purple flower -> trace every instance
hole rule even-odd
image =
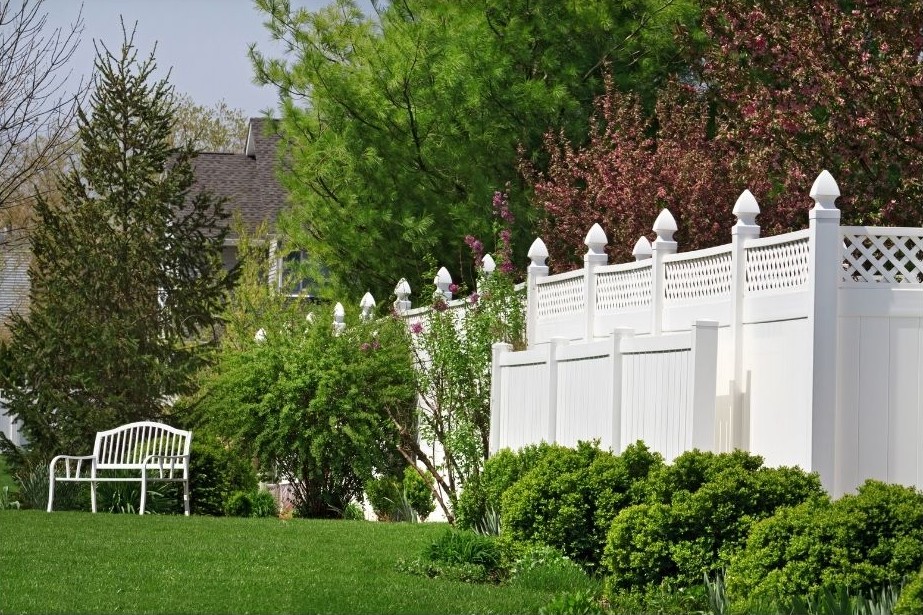
[[[367,343],[363,343],[362,345],[361,343],[360,350],[363,352],[368,352],[370,348],[370,345]]]
[[[433,308],[438,312],[442,312],[446,310],[448,306],[444,299],[439,299],[434,303]]]
[[[469,301],[472,305],[476,305],[478,302],[480,297],[478,293],[476,292],[470,295],[468,299],[469,299]]]
[[[418,323],[413,323],[410,328],[411,332],[414,334],[419,334],[423,331],[423,327],[421,323],[417,322]]]
[[[449,286],[448,290],[453,294],[458,292],[459,288],[457,284],[453,283]]]
[[[513,264],[508,261],[504,261],[500,266],[501,271],[508,274],[514,272],[515,268]]]
[[[380,342],[376,339],[375,341],[374,339],[371,346],[373,350],[376,350],[381,348],[381,346]]]

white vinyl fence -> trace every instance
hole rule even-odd
[[[923,228],[840,227],[835,201],[840,189],[826,170],[816,180],[809,194],[815,202],[807,230],[762,239],[755,219],[760,210],[753,195],[745,190],[733,208],[737,219],[729,245],[677,254],[675,220],[664,209],[652,227],[658,238],[651,244],[643,236],[635,246],[635,263],[607,265],[605,232],[596,224],[586,238],[585,268],[548,276],[545,244],[538,238],[531,248],[527,292],[528,349],[517,353],[501,343],[494,347],[491,450],[545,441],[569,444],[594,437],[617,452],[639,438],[669,459],[690,448],[718,451],[740,448],[762,455],[770,465],[796,465],[819,473],[826,488],[835,494],[851,491],[867,477],[923,487]]]

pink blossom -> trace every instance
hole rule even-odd
[[[448,290],[453,294],[458,292],[459,288],[458,284],[453,283],[451,285],[450,283]]]
[[[410,328],[411,332],[414,334],[419,334],[423,331],[423,327],[421,323],[417,322],[418,323],[413,323]]]
[[[470,295],[468,299],[471,304],[474,305],[478,303],[480,297],[478,293],[476,292]]]

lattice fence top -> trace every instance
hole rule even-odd
[[[923,229],[848,227],[842,227],[843,253],[842,282],[860,284],[923,284]]]
[[[586,307],[586,299],[584,291],[584,285],[583,270],[574,275],[567,275],[563,277],[548,280],[536,285],[537,305],[537,315],[539,319],[553,318],[583,312]]]
[[[611,271],[600,271],[597,275],[596,305],[598,310],[602,312],[611,311],[618,311],[630,308],[650,306],[652,298],[652,275],[651,262],[642,265]]]
[[[798,289],[806,285],[809,279],[809,238],[805,232],[790,233],[788,236],[799,235],[795,238],[746,248],[746,292],[754,292],[788,290]],[[776,236],[771,240],[779,240]]]
[[[694,299],[730,296],[732,284],[732,258],[730,246],[722,247],[720,251],[711,250],[700,256],[683,255],[684,258],[665,262],[665,274],[664,291],[666,301],[680,301]]]

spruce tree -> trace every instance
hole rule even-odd
[[[154,80],[155,55],[140,60],[130,35],[126,35],[118,55],[100,45],[95,62],[95,87],[90,99],[90,109],[78,111],[79,161],[70,172],[58,178],[64,205],[55,206],[38,197],[32,245],[30,314],[13,319],[7,384],[11,412],[21,420],[27,439],[45,456],[61,451],[73,453],[91,448],[94,432],[131,421],[162,418],[168,411],[170,398],[185,391],[201,361],[231,280],[222,268],[221,249],[226,233],[222,201],[207,193],[192,194],[194,147],[172,147],[169,140],[174,120],[175,96],[166,79]]]

